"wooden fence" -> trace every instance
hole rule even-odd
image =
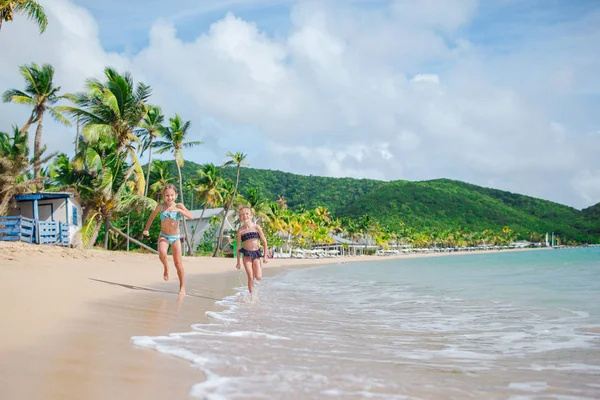
[[[69,232],[69,224],[52,221],[38,221],[28,218],[20,216],[10,216],[8,217],[0,217],[0,241],[22,241],[27,243],[46,244],[51,244],[68,246],[70,241]]]

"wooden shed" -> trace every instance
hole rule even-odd
[[[55,244],[67,246],[71,243],[74,235],[82,227],[82,209],[79,201],[72,193],[60,192],[48,192],[44,193],[28,193],[15,196],[13,205],[8,212],[8,216],[0,217],[0,240],[9,241],[21,241],[39,244]]]

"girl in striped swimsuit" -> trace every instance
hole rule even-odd
[[[238,217],[242,225],[238,231],[237,236],[237,246],[238,250],[236,268],[240,270],[240,254],[243,255],[242,261],[248,277],[248,288],[251,295],[254,293],[254,279],[258,280],[262,280],[261,262],[260,258],[262,257],[264,263],[267,263],[266,255],[268,252],[267,241],[260,226],[256,224],[252,221],[252,212],[250,208],[246,207],[241,207],[238,212]],[[263,249],[264,253],[261,253],[259,246],[259,240],[262,241]]]

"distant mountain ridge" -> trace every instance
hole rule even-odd
[[[480,231],[487,229],[498,230],[507,225],[512,231],[520,233],[522,238],[538,238],[548,232],[554,232],[561,237],[579,242],[600,241],[600,203],[581,211],[571,207],[546,200],[448,179],[439,179],[424,181],[406,181],[400,180],[388,182],[368,179],[338,178],[300,175],[286,172],[243,167],[240,176],[240,190],[242,194],[250,187],[259,188],[263,195],[274,201],[283,196],[291,210],[303,207],[310,209],[319,206],[327,207],[334,216],[357,218],[365,214],[393,229],[400,224],[419,230],[455,230]],[[184,180],[195,177],[201,165],[187,161],[182,169]],[[235,180],[236,168],[223,168],[223,176]],[[171,163],[171,174],[176,176],[176,167]]]

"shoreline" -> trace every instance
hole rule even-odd
[[[201,373],[182,360],[165,361],[165,356],[151,349],[141,349],[131,344],[130,336],[156,336],[189,329],[191,324],[210,321],[204,312],[218,310],[215,302],[232,293],[241,283],[245,286],[245,274],[236,272],[234,258],[184,257],[188,295],[181,299],[177,295],[178,286],[173,267],[171,282],[162,282],[162,267],[156,255],[150,254],[71,249],[56,247],[0,242],[0,310],[3,317],[3,328],[0,334],[0,393],[9,394],[4,398],[58,399],[81,398],[83,390],[86,399],[143,397],[149,399],[161,399],[168,395],[174,398],[189,398],[189,387],[202,379]],[[290,268],[357,262],[494,253],[499,250],[485,251],[345,257],[314,259],[271,259],[263,266],[266,278]],[[33,388],[29,381],[43,382],[37,390]],[[531,251],[540,249],[500,250],[500,252]]]

